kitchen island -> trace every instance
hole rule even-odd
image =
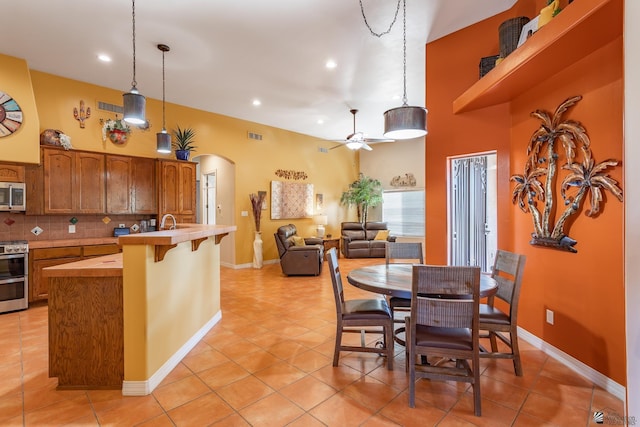
[[[181,224],[178,229],[138,234],[119,237],[118,243],[123,249],[122,253],[65,264],[43,269],[50,282],[49,311],[50,376],[58,376],[58,388],[121,388],[124,395],[148,395],[198,342],[221,318],[220,303],[220,240],[229,233],[236,230],[236,226]]]

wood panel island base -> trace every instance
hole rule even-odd
[[[49,376],[58,378],[58,389],[122,389],[123,395],[145,395],[150,393],[221,317],[220,307],[219,244],[222,237],[236,230],[235,226],[182,225],[177,229],[119,237],[119,243],[123,249],[122,253],[45,268],[44,273],[50,282],[49,307]]]

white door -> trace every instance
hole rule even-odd
[[[205,224],[216,224],[216,176],[215,172],[204,175],[203,198],[204,202]]]
[[[497,196],[496,173],[496,153],[484,154],[453,158],[449,158],[449,207],[448,212],[449,264],[462,266],[477,265],[481,267],[482,271],[487,272],[491,269],[497,248]]]

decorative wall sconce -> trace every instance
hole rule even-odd
[[[91,110],[88,106],[85,111],[85,104],[83,100],[80,100],[79,109],[75,107],[74,106],[73,112],[74,118],[79,121],[80,128],[85,128],[85,120],[90,118],[91,114]]]
[[[527,149],[528,157],[522,176],[518,174],[511,176],[510,180],[516,183],[512,193],[512,202],[517,204],[524,213],[530,212],[533,220],[534,230],[530,244],[577,253],[573,246],[578,242],[565,234],[564,228],[569,217],[577,213],[587,193],[590,197],[590,208],[584,212],[589,217],[596,217],[600,210],[604,190],[609,190],[619,201],[623,200],[622,191],[618,186],[616,181],[606,174],[607,169],[618,165],[618,160],[609,159],[597,164],[592,157],[589,138],[584,127],[579,122],[572,120],[561,120],[564,113],[581,100],[583,96],[574,96],[562,102],[553,115],[545,111],[537,110],[530,114],[543,123],[531,136]],[[554,193],[559,160],[561,148],[565,154],[565,163],[559,169],[568,171],[561,182],[560,192],[565,208],[561,213],[561,207],[554,208]],[[555,218],[556,210],[559,215],[552,229],[550,224]],[[544,204],[541,212],[538,208],[538,201]],[[559,141],[562,146],[556,146]]]

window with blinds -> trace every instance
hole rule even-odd
[[[419,237],[424,237],[425,233],[425,194],[424,190],[404,190],[402,191],[384,191],[383,196],[382,213],[383,221],[387,222],[388,229],[396,236]]]

